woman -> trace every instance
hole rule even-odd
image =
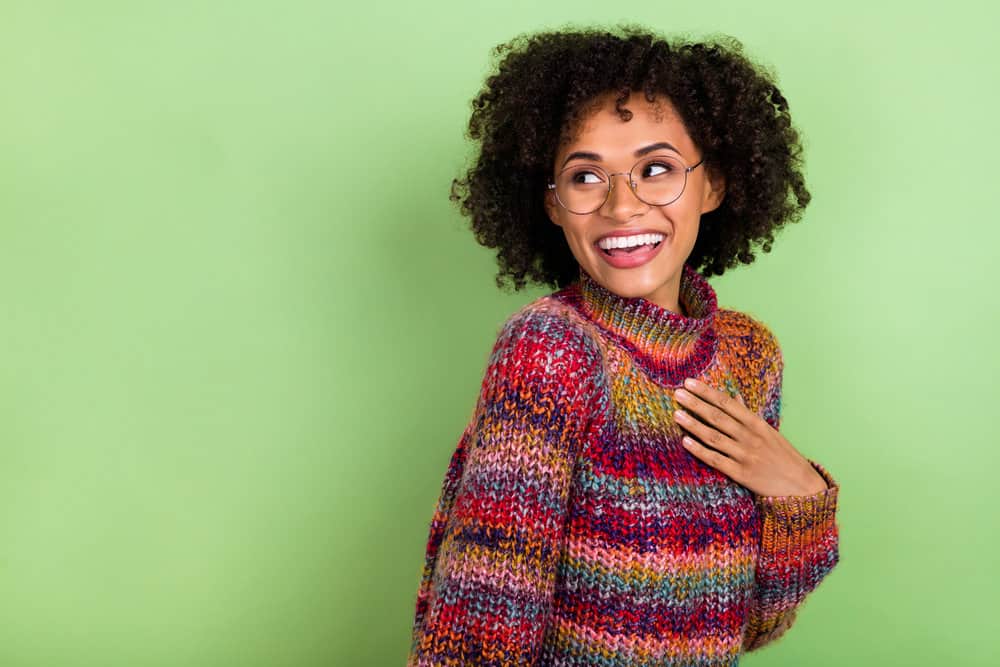
[[[707,43],[670,42],[633,25],[617,31],[583,30],[523,35],[496,49],[504,58],[475,101],[469,135],[482,144],[477,162],[452,188],[480,243],[496,249],[501,273],[519,289],[530,281],[556,288],[506,319],[491,353],[474,413],[454,452],[430,528],[423,578],[417,596],[409,665],[736,665],[741,655],[774,641],[792,625],[799,605],[838,562],[837,483],[822,465],[804,457],[779,433],[783,361],[777,338],[764,323],[745,313],[720,307],[706,276],[754,260],[751,242],[763,242],[768,253],[775,228],[799,219],[810,198],[800,170],[801,148],[783,97],[769,77],[742,55],[740,42]]]

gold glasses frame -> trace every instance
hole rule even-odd
[[[627,175],[629,187],[635,197],[644,203],[651,206],[666,206],[678,200],[683,194],[686,188],[688,174],[704,162],[704,156],[695,164],[688,167],[679,155],[669,154],[659,154],[644,157],[636,162],[627,172],[614,172],[610,173],[597,165],[587,165],[590,169],[594,169],[605,175],[608,188],[604,198],[599,205],[588,211],[574,211],[566,206],[559,197],[555,181],[566,171],[581,166],[577,164],[570,165],[562,169],[556,176],[555,180],[550,181],[547,185],[547,190],[553,190],[557,202],[566,210],[577,215],[586,215],[598,210],[607,202],[613,187],[613,176],[618,175]],[[665,203],[657,203],[649,202],[639,196],[636,190],[637,185],[632,176],[634,169],[643,163],[648,162],[658,157],[663,157],[675,160],[683,166],[684,182],[677,196]]]

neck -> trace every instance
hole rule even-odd
[[[578,280],[557,293],[558,297],[571,304],[598,328],[603,335],[628,352],[641,367],[660,385],[672,387],[681,386],[685,378],[700,374],[711,363],[716,347],[715,316],[718,308],[716,293],[706,279],[688,265],[683,264],[676,311],[665,308],[643,297],[622,297],[595,281],[581,266]]]

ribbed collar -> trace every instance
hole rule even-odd
[[[706,279],[689,265],[684,263],[678,299],[685,314],[670,311],[642,297],[623,297],[600,285],[580,266],[579,279],[556,293],[557,297],[571,304],[583,315],[601,329],[604,334],[628,352],[653,380],[665,387],[681,386],[685,378],[698,375],[710,365],[717,347],[717,334],[714,326],[717,310],[717,295]]]

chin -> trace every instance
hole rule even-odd
[[[623,296],[633,296],[650,293],[655,290],[681,270],[681,265],[674,267],[665,262],[654,261],[642,266],[627,268],[618,268],[609,266],[599,258],[594,258],[594,261],[583,267],[599,282]]]
[[[638,281],[625,278],[616,281],[616,285],[609,288],[621,296],[633,298],[638,297],[645,297],[655,291],[661,284],[654,281]]]

